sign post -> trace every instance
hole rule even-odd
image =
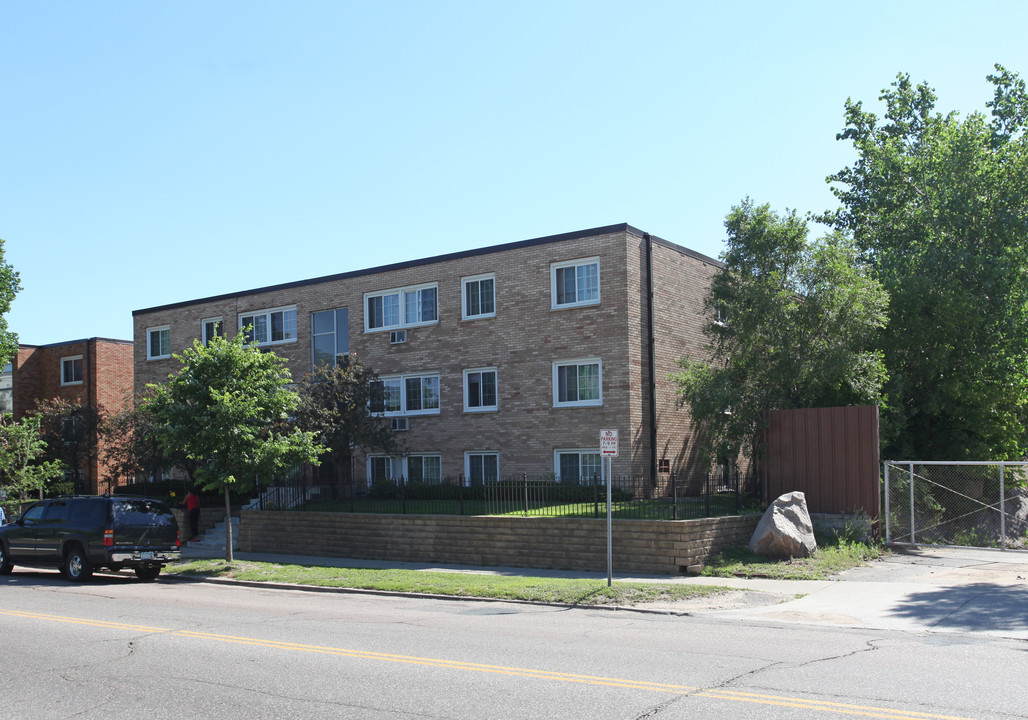
[[[618,456],[618,431],[613,429],[606,430],[600,430],[600,443],[601,457],[606,459],[605,467],[606,473],[605,481],[606,487],[607,521],[607,553],[608,587],[612,586],[612,493],[611,488],[612,482],[611,459]]]

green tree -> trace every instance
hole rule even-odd
[[[166,455],[180,452],[196,463],[195,478],[201,489],[224,492],[226,518],[230,517],[230,488],[242,491],[252,487],[256,477],[271,478],[297,464],[317,461],[320,450],[315,443],[314,434],[291,426],[287,419],[299,400],[296,392],[288,388],[290,376],[283,359],[245,344],[245,332],[240,332],[230,341],[216,336],[207,347],[197,341],[177,358],[183,367],[164,384],[150,386],[150,395],[143,400],[142,408],[151,415],[159,444]],[[231,522],[226,522],[226,560],[233,560]]]
[[[838,232],[813,241],[808,240],[808,225],[792,211],[780,216],[765,205],[757,206],[747,198],[726,217],[727,247],[721,258],[725,266],[716,272],[704,305],[710,320],[703,330],[709,341],[710,362],[684,358],[679,361],[682,371],[673,376],[679,387],[679,398],[706,436],[710,460],[754,455],[767,410],[879,403],[885,375],[882,360],[872,343],[884,322],[887,299],[879,284],[861,271],[852,243]]]
[[[4,250],[4,241],[0,238],[0,367],[4,366],[14,358],[17,353],[19,340],[17,335],[9,329],[6,317],[17,294],[22,288],[19,275],[5,259]]]
[[[166,452],[159,442],[153,417],[150,411],[144,407],[142,399],[137,407],[130,407],[106,418],[101,428],[101,452],[104,463],[111,477],[132,478],[159,478],[163,471],[175,468],[185,473],[190,483],[195,482],[195,473],[198,463],[188,457],[181,448],[176,448],[171,452]]]
[[[335,365],[320,365],[302,379],[298,386],[299,402],[294,413],[294,422],[299,428],[315,433],[318,443],[327,450],[338,481],[341,485],[348,479],[353,449],[373,450],[395,455],[404,451],[385,419],[370,414],[371,396],[379,377],[352,355]]]
[[[998,65],[996,74],[987,76],[994,89],[990,119],[978,112],[962,120],[955,112],[944,115],[935,111],[936,95],[926,83],[914,86],[904,73],[879,97],[886,107],[882,120],[852,100],[846,102],[846,128],[837,138],[854,143],[857,161],[828,178],[843,207],[823,218],[853,237],[864,261],[890,294],[889,321],[880,341],[887,367],[889,408],[883,416],[883,451],[890,456],[925,460],[1006,459],[1023,457],[1028,449],[1028,195],[1028,97],[1023,80]]]
[[[43,456],[46,460],[59,462],[62,469],[76,478],[75,482],[67,481],[50,482],[47,489],[53,493],[82,491],[79,481],[88,479],[87,474],[98,454],[98,438],[105,421],[106,413],[101,405],[94,408],[59,398],[38,401],[30,414],[40,420],[40,430],[46,449]]]
[[[61,475],[63,466],[59,460],[45,460],[46,444],[41,435],[40,428],[41,421],[39,417],[28,416],[16,423],[10,413],[5,413],[0,418],[0,486],[9,496],[15,495],[24,500],[30,492],[42,490],[50,480]]]

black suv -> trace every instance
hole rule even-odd
[[[153,580],[158,576],[164,564],[181,557],[178,523],[173,514],[164,504],[151,499],[127,496],[74,496],[55,498],[34,503],[14,522],[0,527],[0,575],[11,573],[13,565],[60,568],[69,580],[81,582],[89,579],[96,568],[115,570],[131,567],[141,580]]]

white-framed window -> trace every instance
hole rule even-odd
[[[440,483],[442,478],[441,469],[441,456],[437,455],[429,455],[413,454],[406,457],[406,478],[410,482]]]
[[[320,365],[335,365],[340,358],[349,354],[348,317],[348,308],[339,309],[320,311],[312,313],[311,320],[312,350],[312,367]]]
[[[495,307],[495,275],[488,274],[462,278],[462,319],[466,320],[492,317],[496,316]]]
[[[78,355],[61,358],[61,386],[83,384],[83,355]]]
[[[437,483],[441,481],[441,456],[437,454],[413,454],[405,458],[380,455],[370,455],[367,459],[367,476],[370,482],[385,480],[395,480],[403,477],[409,482],[422,482]]]
[[[165,326],[150,328],[147,331],[147,359],[152,360],[163,359],[171,357],[170,340],[170,326]]]
[[[552,366],[553,380],[553,407],[581,407],[602,405],[602,363],[599,357],[579,360],[554,362]]]
[[[367,477],[369,484],[376,481],[385,480],[391,480],[400,477],[400,459],[388,456],[376,455],[371,455],[367,457]]]
[[[297,341],[297,312],[295,306],[291,306],[245,313],[239,315],[239,329],[246,332],[246,343],[260,346],[277,344]]]
[[[599,258],[590,258],[551,264],[551,305],[552,309],[598,304],[600,300],[600,267]]]
[[[438,322],[437,285],[433,283],[364,294],[365,312],[365,332],[432,324]]]
[[[215,337],[225,337],[225,331],[222,317],[204,318],[201,323],[201,337],[203,345],[208,346]]]
[[[473,451],[465,453],[465,484],[469,486],[474,485],[480,485],[486,482],[492,482],[499,479],[499,453],[494,451],[479,452]]]
[[[598,449],[569,449],[567,450],[556,450],[554,454],[554,470],[560,482],[599,482],[602,478],[602,459]]]
[[[423,374],[400,376],[384,377],[372,384],[371,395],[371,412],[387,416],[402,415],[439,414],[440,407],[439,374]]]
[[[496,368],[479,368],[463,370],[464,412],[481,412],[496,411],[498,407],[498,395],[497,372]]]

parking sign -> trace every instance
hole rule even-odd
[[[600,444],[601,456],[608,457],[618,457],[618,430],[600,430]]]

